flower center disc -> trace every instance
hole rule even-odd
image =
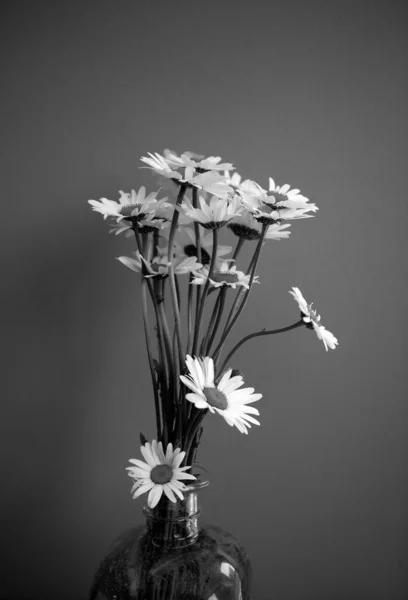
[[[171,481],[173,475],[173,471],[170,466],[165,464],[161,464],[154,467],[151,472],[150,476],[153,483],[158,484],[165,484]]]
[[[184,253],[189,257],[197,257],[197,247],[193,244],[189,244],[184,247]],[[203,248],[201,248],[201,264],[206,265],[210,263],[210,256],[207,251]]]
[[[288,199],[288,197],[284,194],[277,192],[272,192],[271,196],[269,196],[267,197],[273,199],[273,203],[276,204],[287,201]]]
[[[123,205],[120,209],[120,213],[125,216],[130,216],[134,209],[138,207],[134,204],[126,204],[128,205]]]
[[[266,202],[262,202],[262,212],[269,214],[271,214],[274,212],[278,213],[277,214],[278,217],[279,215],[278,210],[274,204],[270,204]]]
[[[226,397],[224,393],[219,390],[215,388],[204,387],[203,392],[209,405],[210,405],[221,410],[225,410],[228,406],[228,402]]]
[[[234,234],[240,237],[250,240],[260,239],[260,234],[258,231],[247,226],[239,223],[233,223],[227,226],[232,230]]]

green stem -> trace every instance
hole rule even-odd
[[[208,274],[207,278],[202,295],[201,299],[199,312],[196,323],[195,327],[193,347],[193,354],[194,356],[197,350],[200,331],[205,302],[207,294],[210,284],[210,280],[212,276],[215,266],[217,253],[218,235],[218,229],[213,229],[213,245],[210,265]]]
[[[235,261],[237,257],[246,240],[242,237],[239,237],[234,253],[232,258],[233,258]]]
[[[216,320],[219,312],[220,298],[221,293],[224,287],[218,288],[218,295],[213,307],[213,309],[207,329],[206,335],[203,338],[202,342],[200,346],[200,356],[206,356],[208,355],[203,353],[205,353],[205,349],[208,343],[208,341],[213,331]]]
[[[175,275],[175,284],[176,288],[177,302],[179,309],[180,311],[181,309],[181,300],[180,287],[178,277],[179,276]]]
[[[202,264],[202,253],[201,248],[200,229],[200,225],[196,222],[194,222],[194,227],[196,244],[197,260],[198,263]],[[200,307],[201,295],[201,286],[197,284],[196,289],[196,323],[197,321]],[[194,208],[198,208],[198,192],[197,188],[193,188],[192,197],[192,203]]]
[[[169,367],[167,363],[166,353],[164,347],[164,343],[163,328],[161,320],[157,310],[156,316],[157,326],[157,331],[159,354],[159,359],[161,375],[161,394],[162,398],[168,394],[169,376]],[[161,299],[159,291],[160,289],[160,284],[156,277],[152,279],[154,279],[153,284],[154,292],[157,303],[160,303]]]
[[[173,215],[169,236],[168,251],[167,255],[170,289],[174,315],[179,358],[180,369],[182,369],[184,358],[181,334],[181,327],[179,307],[177,298],[177,294],[174,270],[173,255],[173,246],[179,215],[179,208],[182,202],[187,186],[181,183],[178,195]]]
[[[188,288],[187,311],[187,326],[188,330],[187,341],[187,350],[186,354],[189,354],[192,342],[193,328],[192,329],[193,309],[193,290],[194,286],[191,284],[193,276],[190,272],[189,279]]]
[[[228,321],[225,327],[220,341],[213,355],[214,363],[217,359],[233,326],[241,314],[245,306],[252,288],[254,278],[257,265],[260,255],[262,246],[268,226],[269,225],[263,224],[261,233],[254,255],[253,259],[251,262],[252,267],[249,284],[241,303],[237,306],[235,314],[233,315],[234,306],[232,307]]]
[[[156,375],[152,355],[152,350],[149,336],[148,315],[146,291],[146,280],[142,272],[141,277],[142,305],[143,313],[144,329],[148,359],[153,387],[156,414],[157,432],[157,439],[161,440],[163,431],[163,422],[158,391]]]
[[[195,436],[201,424],[201,423],[208,411],[208,409],[197,409],[193,406],[196,412],[195,415],[191,416],[186,432],[185,437],[185,441],[183,449],[186,453],[185,457],[184,462],[187,466],[187,461],[189,457],[192,444]]]
[[[164,308],[164,303],[163,300],[158,304],[158,310],[164,344],[165,353],[167,361],[169,380],[167,392],[163,397],[164,410],[165,410],[168,417],[167,421],[168,425],[166,433],[166,443],[168,442],[168,438],[170,431],[171,425],[174,415],[172,408],[174,400],[174,391],[177,385],[175,382],[174,375],[175,372],[173,358],[172,345],[170,333]],[[163,281],[160,280],[161,290],[163,290]]]
[[[279,329],[271,330],[266,330],[264,329],[258,332],[255,332],[246,336],[239,341],[229,353],[223,363],[220,369],[219,368],[219,373],[222,373],[230,359],[235,353],[244,343],[253,338],[261,336],[277,334],[292,330],[302,326],[304,324],[303,320],[299,320],[299,321],[289,326],[284,327]]]
[[[155,406],[156,415],[157,433],[158,439],[160,439],[163,431],[163,421],[160,404],[156,374],[154,366],[152,349],[150,340],[149,331],[148,311],[146,289],[147,283],[142,266],[141,273],[141,286],[142,306],[144,329],[149,367],[153,386]],[[148,241],[147,237],[143,235],[143,244],[142,249],[144,254],[146,252]],[[140,236],[138,240],[138,237],[136,242],[140,243]]]
[[[205,355],[208,356],[210,352],[212,344],[214,343],[214,339],[217,333],[222,316],[225,304],[226,298],[226,294],[229,286],[224,286],[221,290],[217,302],[219,299],[219,307],[217,317],[215,322],[205,351]]]
[[[224,330],[229,326],[232,316],[234,316],[237,306],[245,291],[243,287],[241,287],[236,294],[229,314],[227,318]],[[240,237],[235,250],[233,257],[235,260],[243,245],[246,240],[242,237]],[[248,267],[246,274],[248,275],[251,271],[255,254],[255,252]]]
[[[211,347],[214,342],[214,339],[218,329],[223,313],[225,305],[226,297],[229,287],[227,286],[223,286],[219,293],[216,304],[214,308],[212,319],[213,319],[215,311],[217,310],[217,314],[215,322],[211,322],[207,334],[205,344],[207,344],[205,351],[205,355],[209,355]],[[242,236],[238,240],[232,259],[235,261],[243,245],[246,240]]]

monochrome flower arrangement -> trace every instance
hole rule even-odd
[[[235,345],[221,362],[221,355],[230,333],[245,307],[253,285],[259,283],[256,271],[262,248],[267,241],[288,239],[292,220],[310,218],[319,209],[297,190],[286,184],[279,187],[271,177],[268,191],[252,180],[243,180],[230,163],[221,163],[221,157],[205,157],[189,152],[179,155],[168,150],[140,158],[147,167],[168,180],[175,191],[175,198],[161,197],[161,190],[147,194],[145,187],[125,194],[122,190],[117,201],[105,199],[88,200],[94,210],[110,221],[112,233],[135,238],[136,246],[132,256],[121,256],[117,259],[128,268],[140,274],[145,339],[156,413],[157,439],[148,442],[141,433],[141,452],[145,462],[131,458],[127,473],[134,481],[131,491],[134,498],[148,492],[148,506],[154,508],[164,494],[172,503],[183,499],[184,481],[197,479],[187,472],[193,465],[203,426],[203,420],[208,412],[221,416],[227,424],[246,434],[252,425],[258,425],[259,410],[252,405],[263,397],[251,387],[245,387],[242,375],[230,366],[230,360],[238,349],[251,338],[284,332],[303,326],[314,330],[326,349],[334,349],[339,341],[320,322],[320,317],[295,286],[290,292],[300,309],[300,319],[291,325],[280,329],[259,331],[248,335]],[[241,247],[251,239],[256,242],[252,258],[246,271],[237,262]],[[232,247],[219,244],[219,231],[227,228],[236,236],[237,242],[231,257]],[[236,295],[228,311],[226,300],[228,293]]]

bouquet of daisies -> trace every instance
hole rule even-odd
[[[139,275],[146,347],[156,412],[157,438],[149,442],[141,435],[141,451],[144,461],[133,459],[127,473],[134,481],[131,491],[133,499],[148,491],[148,505],[153,509],[164,493],[171,502],[183,499],[184,481],[196,479],[188,471],[194,463],[204,418],[208,412],[220,415],[231,426],[246,434],[251,425],[259,425],[259,411],[252,405],[263,396],[251,387],[245,387],[242,375],[230,366],[230,360],[241,345],[253,337],[284,332],[302,326],[313,329],[327,350],[336,348],[337,340],[320,322],[320,317],[295,286],[290,292],[300,308],[300,319],[293,324],[276,330],[263,330],[249,334],[234,346],[222,360],[222,355],[230,333],[245,308],[253,285],[258,282],[256,271],[262,248],[267,241],[287,239],[290,234],[290,221],[312,217],[318,208],[296,189],[286,184],[279,187],[271,177],[268,191],[252,180],[243,180],[230,163],[222,163],[220,157],[205,157],[189,152],[178,155],[168,150],[141,158],[148,168],[162,177],[165,184],[160,190],[148,193],[145,187],[126,193],[121,191],[119,200],[89,200],[92,208],[111,222],[111,232],[131,237],[136,244],[132,256],[117,257],[121,263]],[[238,261],[239,254],[246,241],[254,241],[254,253],[245,271]],[[220,230],[227,228],[236,238],[235,248],[220,244]]]

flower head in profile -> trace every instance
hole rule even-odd
[[[261,425],[252,415],[259,416],[259,411],[255,408],[248,405],[262,398],[262,394],[254,394],[254,388],[239,389],[244,383],[242,376],[238,375],[232,376],[232,368],[225,372],[218,383],[215,383],[213,359],[209,357],[193,359],[189,354],[186,358],[186,363],[188,370],[188,376],[180,375],[180,379],[192,392],[186,394],[186,399],[193,403],[199,409],[207,409],[222,416],[230,426],[236,426],[241,433],[248,433],[247,429],[252,424]]]
[[[198,163],[185,155],[185,160],[180,158],[181,164],[175,163],[176,155],[170,154],[173,158],[165,157],[157,153],[148,153],[149,157],[142,157],[141,161],[148,165],[148,167],[160,175],[169,179],[180,185],[182,184],[202,190],[221,198],[226,198],[228,194],[234,190],[225,183],[225,176],[214,170],[208,170],[194,166]],[[193,164],[185,164],[189,161]],[[219,157],[209,157],[212,159]]]
[[[177,230],[174,245],[174,253],[179,256],[181,255],[185,258],[194,256],[198,257],[197,250],[195,232],[191,227],[182,227]],[[205,232],[200,235],[201,264],[209,265],[213,249],[213,236],[211,232]],[[230,246],[217,245],[217,259],[222,257],[231,252],[232,247]],[[169,230],[163,232],[162,237],[168,241],[169,234]],[[188,218],[181,214],[186,219],[190,222],[192,221]]]
[[[158,503],[164,493],[171,502],[177,502],[176,495],[182,501],[184,497],[182,493],[186,487],[182,480],[195,480],[196,477],[185,472],[191,468],[191,466],[180,467],[186,453],[179,448],[174,449],[171,443],[168,443],[165,454],[161,443],[153,439],[152,443],[146,442],[140,449],[143,456],[146,462],[136,459],[128,459],[134,466],[126,467],[128,474],[134,481],[131,491],[133,500],[145,493],[149,492],[147,503],[150,508],[154,508]]]
[[[250,275],[246,275],[243,271],[238,271],[236,265],[232,264],[232,260],[224,260],[218,268],[215,269],[209,279],[211,286],[215,287],[228,286],[234,289],[238,286],[249,288]],[[199,270],[194,272],[194,279],[192,279],[191,283],[197,285],[205,285],[209,275],[209,271],[208,267],[204,267]],[[258,283],[258,276],[254,276],[253,283]]]
[[[240,192],[244,206],[251,212],[256,220],[264,224],[271,224],[280,223],[281,221],[313,217],[307,212],[315,212],[319,208],[314,204],[309,203],[309,199],[300,194],[298,189],[290,189],[288,183],[280,187],[275,185],[274,179],[270,178],[270,188],[269,192],[265,190],[255,182],[251,180],[247,180],[242,183],[240,187]]]
[[[158,192],[153,192],[146,196],[146,189],[143,185],[137,192],[133,189],[130,193],[120,192],[120,197],[118,201],[112,201],[102,197],[99,201],[93,200],[89,200],[93,210],[102,214],[105,220],[110,217],[116,220],[121,226],[117,228],[119,233],[128,229],[136,222],[146,224],[155,220],[156,212],[166,206],[171,206],[167,201],[167,197],[159,200],[157,198]]]
[[[140,233],[150,233],[155,230],[164,230],[170,228],[171,223],[168,219],[158,216],[159,210],[156,214],[152,214],[143,219],[137,220],[137,226]],[[116,235],[124,233],[124,237],[130,237],[134,238],[133,228],[134,226],[127,221],[121,220],[120,222],[112,223],[109,233]]]
[[[301,312],[302,319],[308,328],[314,329],[318,338],[323,341],[326,351],[329,349],[335,349],[338,343],[338,339],[319,322],[321,318],[312,307],[312,303],[308,304],[298,287],[293,287],[290,293],[296,301]]]
[[[232,163],[220,163],[221,157],[212,156],[206,157],[190,152],[186,152],[178,156],[175,152],[168,150],[164,150],[164,157],[168,163],[178,168],[192,167],[198,173],[208,171],[225,171],[227,172],[233,168]]]
[[[217,229],[222,227],[228,223],[231,219],[239,215],[243,209],[240,198],[236,195],[223,199],[213,195],[208,203],[201,195],[199,201],[200,208],[194,208],[188,199],[180,206],[186,216],[190,218],[191,220],[200,224],[205,228],[212,229]]]
[[[141,272],[144,267],[144,277],[149,278],[153,277],[160,278],[166,278],[169,273],[167,257],[167,252],[162,253],[151,260],[146,260],[137,250],[132,257],[124,256],[116,257],[120,262],[130,269],[136,272]],[[172,260],[175,275],[183,275],[194,271],[202,267],[201,263],[198,263],[196,257],[189,257],[185,258],[181,256],[174,256]]]
[[[261,237],[262,225],[253,215],[249,210],[245,209],[242,213],[233,219],[227,225],[236,236],[249,240],[257,240]],[[279,223],[276,223],[268,225],[264,239],[271,239],[276,240],[287,239],[291,232],[287,229],[291,227],[291,225],[287,223],[283,224]]]

